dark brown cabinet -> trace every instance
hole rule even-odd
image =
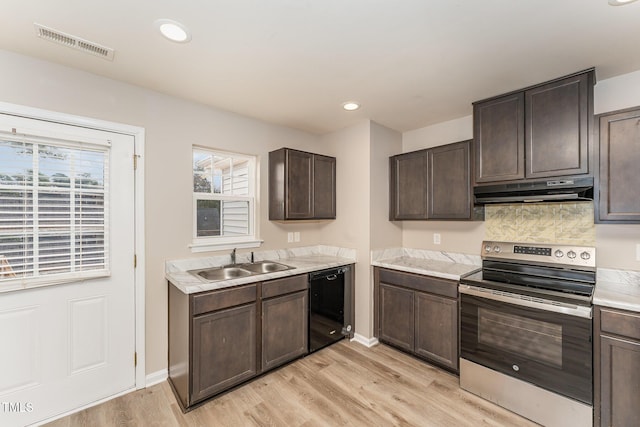
[[[640,223],[640,175],[637,170],[640,163],[640,107],[632,108],[599,115],[599,165],[598,182],[599,193],[596,197],[598,201],[596,205],[596,222]]]
[[[217,311],[193,318],[193,350],[192,359],[193,367],[192,392],[191,397],[192,403],[199,401],[243,382],[257,374],[256,353],[256,303]]]
[[[443,220],[470,219],[472,210],[470,167],[470,157],[471,141],[464,141],[433,148],[406,153],[390,157],[390,220],[425,220],[432,219]]]
[[[590,174],[589,157],[593,110],[593,86],[595,81],[594,70],[588,70],[543,84],[490,99],[474,103],[475,183],[488,183],[521,180],[528,180]]]
[[[269,153],[269,219],[280,221],[293,220],[336,219],[336,158],[287,148],[283,148]]]
[[[274,368],[308,353],[308,283],[306,274],[289,278],[270,281],[263,284],[262,316],[262,370],[264,371]]]
[[[308,274],[302,274],[279,279],[187,295],[174,286],[169,284],[169,381],[183,410],[191,409],[194,405],[246,381],[262,373],[308,353]]]
[[[458,337],[457,292],[458,282],[415,274],[374,267],[374,331],[380,341],[406,351],[454,372],[458,372]]]
[[[172,285],[169,286],[169,380],[183,409],[188,408],[199,402],[249,379],[258,374],[257,349],[257,318],[258,285],[252,284],[233,288],[187,295]]]
[[[594,354],[595,362],[594,425],[601,426],[636,426],[640,421],[640,407],[638,403],[638,389],[640,382],[640,314],[636,313],[596,306],[594,319],[596,336]]]

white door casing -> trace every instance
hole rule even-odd
[[[9,112],[23,117],[0,114],[0,129],[4,131],[12,128],[51,132],[56,135],[74,135],[79,138],[106,139],[112,141],[109,155],[110,177],[110,277],[0,293],[0,426],[29,425],[67,413],[130,390],[144,387],[144,343],[144,300],[142,242],[141,194],[136,194],[136,189],[142,189],[141,168],[137,177],[133,167],[133,158],[143,141],[142,129],[4,104],[0,104],[0,112]],[[69,124],[54,123],[31,119],[23,116],[44,118]],[[134,253],[138,258],[138,268],[134,269]],[[133,361],[138,348],[138,367]]]

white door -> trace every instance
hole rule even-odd
[[[103,238],[77,236],[82,233],[74,228],[84,217],[86,227],[101,223],[99,218],[92,222],[91,202],[78,202],[78,195],[56,195],[62,202],[47,202],[44,195],[31,195],[27,206],[49,204],[50,215],[33,228],[37,236],[26,238],[46,242],[46,234],[71,228],[69,240],[59,238],[49,247],[39,247],[33,242],[19,255],[14,246],[8,245],[6,236],[14,231],[15,219],[6,214],[10,197],[2,197],[4,188],[0,183],[0,426],[20,426],[32,424],[134,388],[135,384],[134,215],[134,141],[132,136],[0,114],[0,140],[10,139],[9,133],[29,136],[24,139],[42,144],[31,146],[36,169],[44,181],[69,182],[68,176],[78,176],[93,179],[91,161],[83,165],[83,159],[70,161],[71,156],[56,154],[67,145],[72,150],[82,141],[81,147],[99,147],[105,163],[103,208],[104,220]],[[64,267],[70,263],[91,264],[91,256],[105,263],[102,273],[74,273]],[[0,174],[12,176],[21,165],[19,161],[9,160],[6,150],[0,158]],[[75,260],[57,263],[59,252],[57,246],[82,245],[84,252],[68,255]],[[24,277],[28,256],[42,261],[40,268],[28,265],[34,271],[45,274],[41,277]],[[54,223],[60,212],[78,216],[60,225]],[[38,159],[40,147],[51,143],[54,148],[41,150],[44,154]],[[62,157],[65,166],[50,166]],[[87,208],[78,214],[79,204]],[[56,268],[62,268],[62,273],[53,274]],[[45,195],[57,190],[44,189]],[[55,143],[61,143],[63,148],[55,148]]]

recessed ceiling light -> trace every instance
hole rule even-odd
[[[348,111],[352,111],[356,110],[360,108],[360,104],[359,104],[356,102],[351,101],[343,103],[343,109]]]
[[[608,3],[613,6],[619,6],[629,4],[636,1],[637,0],[609,0]]]
[[[182,24],[176,21],[168,19],[159,19],[155,21],[155,25],[163,36],[169,40],[174,42],[181,43],[188,43],[191,39],[191,35],[189,30]]]

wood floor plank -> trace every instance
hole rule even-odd
[[[269,373],[210,401],[185,414],[180,409],[170,387],[166,382],[125,395],[50,423],[49,427],[114,426],[203,427],[208,426],[237,427],[282,427],[373,426],[462,427],[532,427],[536,424],[465,391],[460,389],[457,376],[384,345],[369,348],[345,340]]]

